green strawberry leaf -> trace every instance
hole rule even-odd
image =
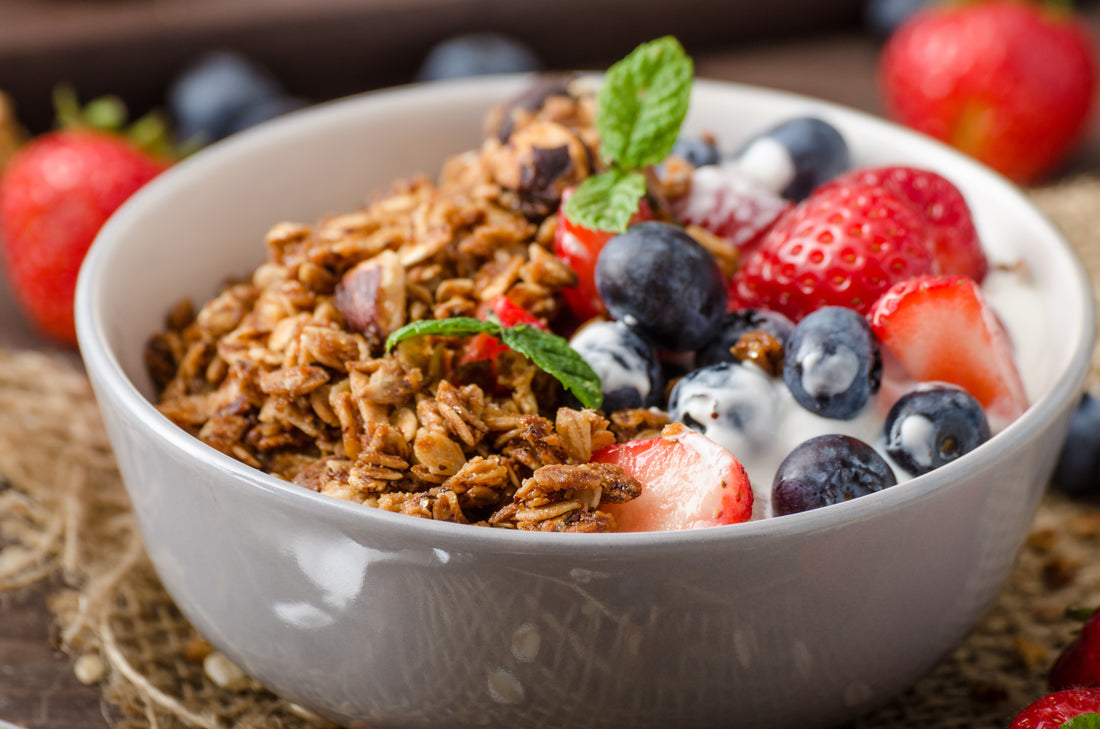
[[[632,216],[637,212],[640,200],[646,193],[646,181],[642,173],[613,170],[589,178],[580,184],[566,203],[565,213],[569,220],[578,225],[594,230],[620,233],[626,230]]]
[[[500,338],[502,329],[501,325],[494,321],[484,321],[470,317],[456,317],[444,319],[426,319],[414,321],[401,327],[390,334],[387,338],[385,344],[385,350],[389,351],[401,341],[414,337],[428,335],[453,336],[468,336],[479,333],[486,333]]]
[[[1072,717],[1061,725],[1060,729],[1100,729],[1100,713],[1087,713]]]
[[[128,125],[129,114],[125,104],[118,96],[108,95],[93,99],[82,106],[74,89],[66,85],[58,85],[53,92],[53,100],[58,128],[66,129],[90,129],[115,134],[126,139],[148,155],[156,159],[170,162],[184,157],[197,150],[174,145],[172,131],[167,119],[163,113],[155,109]]]
[[[601,141],[601,156],[623,169],[640,169],[663,160],[672,149],[689,105],[693,63],[673,36],[666,36],[639,46],[631,53],[608,70],[598,93],[596,123]]]
[[[502,340],[506,346],[525,355],[537,366],[560,381],[565,388],[574,394],[585,407],[598,408],[602,405],[603,393],[600,378],[577,352],[571,348],[564,338],[527,324],[504,329]]]

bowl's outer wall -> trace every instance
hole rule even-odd
[[[118,373],[118,367],[149,396],[140,351],[170,304],[182,295],[208,296],[224,275],[244,273],[261,260],[263,231],[279,219],[306,220],[352,208],[369,192],[400,175],[434,172],[444,154],[476,146],[483,109],[517,88],[512,81],[403,92],[346,102],[265,127],[184,164],[144,190],[107,226],[81,277],[78,315],[82,349],[151,558],[168,590],[201,632],[270,688],[329,717],[366,726],[833,726],[884,701],[926,672],[965,636],[1002,586],[1054,462],[1091,349],[1092,303],[1079,266],[1063,246],[1038,256],[1055,234],[1010,187],[935,145],[809,100],[732,87],[702,84],[692,111],[723,137],[735,139],[781,118],[815,109],[846,131],[858,162],[911,161],[941,169],[965,189],[985,230],[1017,236],[1065,336],[1051,343],[1043,399],[1022,419],[970,457],[918,481],[814,514],[678,535],[527,535],[419,522],[330,500],[277,483],[177,432]]]

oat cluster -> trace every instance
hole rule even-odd
[[[419,178],[397,183],[360,210],[323,219],[314,225],[282,222],[266,235],[267,260],[242,281],[232,283],[197,311],[186,301],[168,315],[166,328],[149,340],[145,362],[160,391],[159,408],[164,415],[211,446],[247,464],[322,494],[419,517],[513,528],[562,531],[614,530],[614,519],[600,507],[636,498],[641,486],[617,466],[589,462],[593,452],[617,441],[659,432],[665,417],[647,411],[606,414],[568,407],[559,384],[517,353],[507,352],[492,361],[465,361],[465,339],[429,335],[404,341],[388,354],[382,346],[389,333],[412,320],[484,314],[485,303],[502,294],[546,322],[561,320],[561,289],[576,282],[575,274],[551,252],[561,191],[593,174],[597,165],[593,98],[569,92],[564,80],[550,79],[490,115],[488,136],[479,148],[446,160],[437,181]]]

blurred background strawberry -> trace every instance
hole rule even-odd
[[[72,93],[63,89],[56,94],[60,129],[38,136],[13,153],[0,176],[0,246],[11,289],[27,316],[42,333],[62,343],[74,343],[73,299],[78,271],[87,251],[103,223],[134,192],[168,166],[169,159],[164,140],[166,128],[157,116],[146,116],[123,130],[126,112],[120,101],[110,98],[98,99],[82,111]]]
[[[1083,22],[1065,2],[1034,2],[1030,0],[991,0],[922,4],[897,0],[870,4],[879,10],[868,13],[868,23],[882,35],[893,21],[898,23],[886,43],[879,62],[879,80],[886,113],[899,122],[944,141],[1020,183],[1036,182],[1053,172],[1081,140],[1094,106],[1097,71],[1097,50]]]

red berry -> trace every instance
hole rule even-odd
[[[911,167],[892,166],[854,170],[839,177],[829,185],[862,185],[882,187],[910,204],[926,221],[930,237],[929,244],[938,273],[949,275],[964,275],[981,282],[988,271],[989,265],[983,250],[966,201],[962,194],[952,183],[935,172]]]
[[[1061,729],[1066,722],[1075,717],[1100,712],[1100,689],[1088,688],[1061,691],[1047,695],[1023,709],[1014,719],[1008,729]]]
[[[887,113],[900,122],[954,146],[1018,182],[1033,181],[1052,169],[1067,153],[1085,130],[1094,99],[1096,78],[1096,52],[1086,27],[1072,14],[1045,9],[1038,3],[1004,0],[988,0],[973,3],[931,4],[903,24],[885,45],[878,70]]]
[[[892,354],[912,378],[920,382],[937,381],[953,384],[964,389],[980,402],[990,416],[1014,419],[1028,407],[1028,399],[1014,360],[1012,346],[1007,333],[978,286],[972,279],[959,276],[929,276],[898,283],[875,302],[868,315],[871,327],[882,346]]]
[[[73,298],[77,274],[86,252],[104,222],[130,195],[164,169],[166,165],[151,158],[118,136],[85,130],[58,131],[37,138],[20,150],[10,161],[0,181],[0,240],[12,288],[25,312],[43,333],[65,342],[74,343]]]
[[[756,246],[781,215],[793,206],[790,202],[767,189],[733,167],[713,165],[696,168],[692,175],[690,192],[675,203],[672,212],[685,225],[697,225],[733,244],[744,254]]]
[[[593,455],[592,461],[617,464],[643,485],[641,496],[627,503],[602,507],[614,516],[622,531],[668,531],[738,523],[748,520],[752,515],[753,496],[749,480],[742,465],[729,451],[697,432],[676,423],[666,427],[660,436],[606,447]]]
[[[578,277],[577,284],[562,290],[563,298],[578,321],[583,322],[606,313],[606,308],[595,286],[595,265],[602,247],[616,234],[608,231],[595,231],[573,223],[564,214],[565,203],[572,193],[571,187],[563,193],[554,239],[554,251],[557,257],[571,267]],[[631,218],[630,225],[653,218],[652,212],[644,198],[640,203],[638,212]]]
[[[1100,609],[1089,617],[1082,628],[1080,635],[1065,648],[1053,664],[1048,677],[1050,689],[1056,691],[1072,688],[1100,687]]]
[[[546,330],[546,325],[525,309],[512,301],[505,296],[501,295],[487,302],[482,307],[479,318],[486,319],[490,310],[504,327],[512,327],[523,324],[537,327]],[[509,349],[496,338],[487,333],[479,333],[468,340],[463,350],[460,365],[483,360],[493,360],[501,353]]]
[[[894,283],[933,272],[933,260],[927,245],[927,225],[908,203],[881,187],[833,185],[809,197],[780,219],[754,252],[750,254],[731,282],[733,298],[739,306],[776,310],[796,321],[813,311],[827,305],[845,306],[865,314],[873,302]]]

